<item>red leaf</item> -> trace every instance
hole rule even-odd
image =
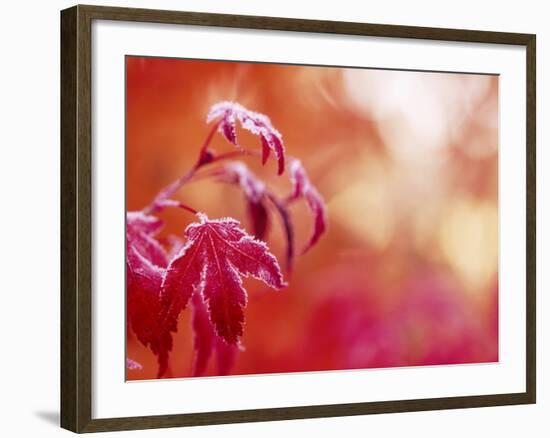
[[[281,134],[273,127],[270,120],[266,115],[252,111],[235,102],[224,101],[215,104],[211,107],[206,121],[209,123],[215,120],[219,120],[219,130],[229,142],[239,147],[236,132],[236,120],[240,122],[241,127],[260,137],[262,148],[262,163],[265,164],[271,151],[273,151],[278,161],[278,175],[283,174],[285,166],[284,147]]]
[[[164,249],[157,240],[153,237],[162,227],[162,221],[154,216],[147,215],[141,212],[128,212],[126,216],[126,225],[127,239],[136,250],[140,254],[156,266],[162,267],[166,267],[168,262],[166,253]]]
[[[194,343],[195,355],[193,367],[193,376],[201,376],[205,373],[210,357],[216,349],[218,371],[219,375],[226,375],[233,366],[237,352],[239,348],[235,345],[227,344],[223,339],[216,335],[214,327],[209,318],[206,306],[200,293],[195,293],[192,298],[193,308],[193,319]]]
[[[127,313],[128,321],[139,341],[150,348],[158,356],[159,368],[159,377],[164,374],[167,367],[168,354],[172,347],[172,340],[170,332],[160,328],[158,317],[160,310],[160,288],[167,263],[167,255],[161,244],[153,236],[162,228],[162,221],[151,215],[147,215],[142,212],[128,212],[126,217],[127,243],[126,263],[127,267]]]
[[[172,347],[172,340],[170,332],[161,330],[158,325],[158,315],[160,311],[160,305],[159,292],[164,272],[162,268],[156,266],[137,251],[128,237],[127,240],[127,256],[126,260],[127,276],[127,314],[128,322],[137,337],[145,346],[149,346],[158,357],[159,367],[159,376],[163,375],[167,366],[168,354]]]
[[[263,166],[266,163],[270,155],[270,146],[266,139],[263,137],[261,137],[262,149],[262,159],[261,161]]]
[[[162,285],[161,300],[166,320],[173,327],[180,312],[187,304],[195,288],[201,292],[206,302],[210,319],[213,323],[217,334],[231,344],[236,344],[243,331],[244,316],[243,311],[247,298],[240,276],[253,276],[273,288],[279,289],[285,285],[276,258],[269,252],[265,243],[256,240],[239,228],[239,222],[233,219],[209,220],[204,214],[199,214],[200,222],[191,224],[186,230],[187,243],[180,253],[169,265]]]
[[[327,222],[326,215],[326,209],[324,201],[318,191],[311,183],[300,161],[298,160],[292,160],[290,167],[290,172],[293,191],[289,199],[291,201],[301,198],[305,199],[309,209],[314,217],[314,222],[313,231],[308,242],[302,252],[305,253],[314,246],[325,231]]]
[[[269,223],[269,216],[265,201],[266,186],[246,165],[240,162],[232,162],[227,164],[215,173],[222,181],[233,184],[238,184],[243,191],[247,202],[247,211],[252,227],[254,236],[258,239],[263,240],[267,231]]]
[[[189,239],[179,252],[171,261],[167,269],[160,288],[160,296],[161,310],[159,319],[159,323],[161,330],[167,332],[177,332],[177,320],[180,314],[186,307],[196,287],[200,286],[203,267],[200,253],[201,245],[196,245],[197,242]]]

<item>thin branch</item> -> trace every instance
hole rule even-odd
[[[188,211],[194,214],[198,214],[198,211],[191,207],[179,201],[168,199],[166,200],[160,201],[158,205],[157,203],[157,208],[162,209],[160,208],[173,207],[180,208]]]
[[[253,150],[243,149],[229,152],[215,156],[213,156],[207,161],[199,159],[195,165],[185,174],[161,190],[149,205],[142,210],[146,214],[157,212],[163,208],[163,202],[170,199],[180,188],[197,176],[197,171],[206,166],[222,161],[242,156],[260,156],[259,152]],[[209,175],[208,173],[198,176],[202,178]],[[204,145],[209,145],[206,141]]]
[[[274,195],[268,192],[266,195],[268,199],[272,202],[280,216],[283,226],[287,242],[286,259],[286,268],[288,272],[291,272],[293,263],[294,255],[294,233],[291,220],[290,214],[286,207],[286,205],[282,202]]]

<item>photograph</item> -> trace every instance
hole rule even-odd
[[[127,381],[215,376],[321,372],[406,367],[499,363],[499,74],[285,64],[125,55],[126,290],[111,291],[126,296],[126,364]]]
[[[8,383],[0,391],[5,412],[1,436],[50,438],[99,433],[98,437],[273,438],[389,438],[546,437],[550,408],[550,379],[539,378],[550,363],[548,350],[550,299],[544,300],[550,281],[545,252],[550,246],[550,202],[545,202],[546,174],[550,88],[543,85],[550,70],[550,28],[543,2],[478,2],[451,7],[439,1],[335,2],[185,0],[75,2],[33,1],[3,3],[4,68],[0,69],[4,110],[2,171],[3,255],[2,375]]]

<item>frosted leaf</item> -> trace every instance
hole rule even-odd
[[[285,166],[284,147],[281,133],[273,127],[269,118],[263,114],[249,110],[243,106],[235,102],[224,101],[214,104],[211,108],[207,117],[207,123],[218,120],[218,131],[231,143],[240,148],[237,138],[236,131],[236,123],[238,120],[242,128],[260,137],[262,148],[262,163],[265,164],[272,150],[278,160],[278,175],[283,174]]]
[[[292,185],[292,191],[289,202],[301,198],[305,199],[314,221],[313,230],[308,242],[302,252],[305,253],[314,246],[325,231],[327,226],[326,207],[323,199],[315,187],[311,183],[300,161],[294,158],[290,165],[290,174]]]
[[[169,265],[161,288],[161,301],[163,308],[163,320],[174,325],[180,312],[186,305],[195,289],[201,293],[206,303],[209,315],[218,335],[230,344],[236,344],[243,331],[244,316],[243,309],[246,305],[247,299],[246,292],[242,285],[241,276],[251,276],[262,281],[272,288],[279,289],[285,286],[277,260],[269,251],[265,243],[256,240],[239,227],[239,222],[230,218],[211,220],[204,214],[199,214],[200,223],[194,223],[188,226],[185,232],[188,241],[180,253]]]
[[[162,221],[158,218],[152,215],[148,215],[140,211],[136,211],[132,212],[127,212],[126,218],[127,222],[127,226],[150,235],[154,235],[161,229],[163,225]]]
[[[169,331],[163,330],[159,327],[158,315],[160,311],[160,299],[159,292],[164,273],[164,269],[155,265],[145,257],[133,246],[128,238],[127,243],[126,270],[127,302],[127,321],[141,343],[149,347],[157,355],[159,364],[158,377],[163,375],[167,366],[168,354],[172,347],[172,339]]]
[[[153,236],[162,228],[162,221],[156,217],[139,212],[128,212],[126,216],[126,233],[129,244],[139,253],[153,264],[160,267],[166,267],[168,261],[166,253],[163,247]]]

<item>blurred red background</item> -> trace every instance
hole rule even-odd
[[[274,126],[282,133],[287,154],[299,158],[327,204],[329,230],[311,251],[297,259],[286,289],[276,292],[254,280],[244,280],[249,297],[243,343],[245,350],[238,355],[232,374],[277,373],[360,368],[489,362],[498,360],[498,76],[377,70],[127,57],[127,210],[139,210],[149,203],[158,191],[191,168],[210,128],[205,119],[211,104],[230,99],[269,116]],[[237,217],[249,231],[242,195],[237,188],[209,181],[191,182],[177,193],[177,198],[212,217]],[[181,315],[170,361],[171,377],[190,377],[193,355],[190,308]],[[143,370],[128,370],[129,380],[156,378],[156,357],[128,331],[127,355],[143,365]],[[286,176],[277,177],[274,160],[261,167],[254,156],[243,160],[281,196],[291,187]],[[183,211],[169,209],[159,214],[166,224],[161,236],[180,234],[195,217]],[[312,220],[304,206],[293,207],[298,249],[306,242]],[[275,218],[266,240],[272,252],[283,261],[284,238]],[[239,130],[240,142],[249,148],[258,148],[258,139]],[[230,151],[232,146],[219,134],[211,145],[217,151]],[[216,375],[214,362],[206,374]]]

